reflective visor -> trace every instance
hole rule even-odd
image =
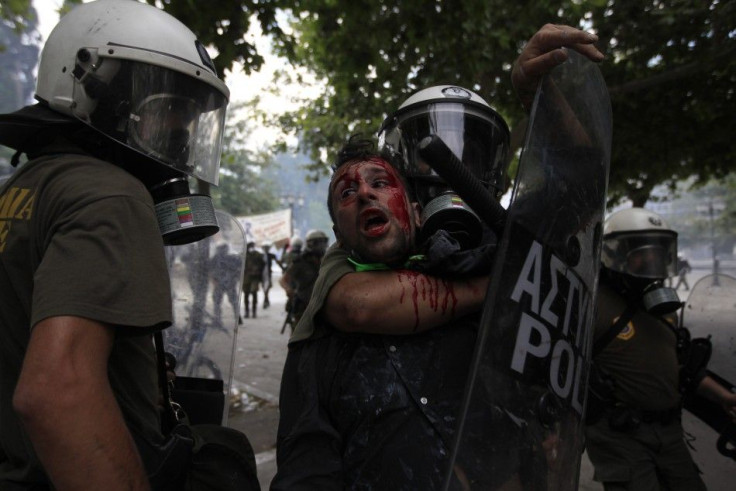
[[[639,231],[634,233],[630,232],[611,235],[605,238],[601,259],[605,266],[614,271],[640,278],[657,279],[662,279],[676,275],[677,236],[673,232],[653,231]]]
[[[225,95],[210,85],[187,75],[162,67],[124,60],[105,60],[109,63],[120,63],[120,68],[109,81],[89,76],[75,88],[75,100],[89,104],[90,98],[85,96],[94,87],[95,95],[87,123],[116,140],[157,161],[181,172],[213,184],[217,184],[227,101]]]
[[[468,104],[442,102],[430,104],[400,113],[393,122],[386,126],[381,135],[381,145],[402,156],[406,166],[404,171],[407,176],[431,180],[440,178],[420,157],[417,150],[419,142],[424,138],[431,135],[440,137],[457,158],[470,170],[472,174],[491,188],[498,190],[503,189],[506,158],[509,143],[507,130],[501,119],[490,112]]]

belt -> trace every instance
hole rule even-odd
[[[680,418],[681,409],[679,405],[671,408],[663,410],[640,410],[639,413],[642,421],[646,423],[652,423],[657,422],[663,424],[667,424]]]
[[[615,430],[627,432],[638,428],[642,423],[646,424],[659,423],[663,425],[667,425],[680,419],[680,407],[678,406],[664,410],[645,410],[618,405],[609,410],[608,417],[609,427]]]

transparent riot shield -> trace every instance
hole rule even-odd
[[[689,329],[693,342],[697,344],[699,338],[709,338],[712,346],[711,356],[707,366],[709,375],[729,390],[735,391],[736,373],[736,278],[721,274],[704,276],[693,287],[682,312],[682,324]],[[733,488],[733,481],[723,477],[736,475],[736,426],[721,407],[692,392],[684,399],[683,427],[688,435],[693,457],[709,490],[724,490]]]
[[[568,61],[555,69],[541,82],[533,108],[513,194],[494,265],[464,402],[446,480],[445,489],[499,489],[576,490],[583,440],[582,418],[585,402],[591,340],[593,301],[597,280],[611,141],[611,109],[606,86],[597,66],[572,50]]]
[[[165,351],[174,356],[176,377],[172,397],[195,422],[227,422],[228,405],[226,401],[230,390],[239,319],[245,251],[245,237],[243,229],[237,220],[225,212],[217,210],[216,215],[220,230],[216,235],[194,243],[166,248],[171,281],[174,324],[163,332]]]

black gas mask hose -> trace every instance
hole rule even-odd
[[[489,190],[485,188],[482,182],[471,173],[438,136],[427,136],[418,143],[418,151],[420,155],[450,186],[499,237],[503,234],[507,213]]]

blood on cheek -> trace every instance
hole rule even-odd
[[[399,270],[397,273],[398,282],[402,284],[402,292],[399,300],[402,304],[407,293],[403,285],[405,282],[410,291],[414,308],[415,318],[414,333],[418,330],[420,321],[419,310],[420,297],[422,302],[427,302],[430,308],[436,312],[440,311],[444,315],[450,308],[450,313],[453,317],[458,302],[452,284],[444,280],[436,278],[429,277],[415,271]]]
[[[402,229],[407,233],[410,229],[411,225],[408,202],[406,195],[406,190],[398,177],[393,167],[386,163],[380,160],[373,160],[372,163],[383,168],[386,173],[387,179],[391,184],[384,189],[390,193],[390,195],[387,201],[387,206],[392,215],[394,216]]]
[[[394,188],[389,199],[388,200],[387,205],[391,213],[396,219],[401,228],[406,232],[409,232],[411,223],[408,210],[408,205],[403,187],[398,189]]]

